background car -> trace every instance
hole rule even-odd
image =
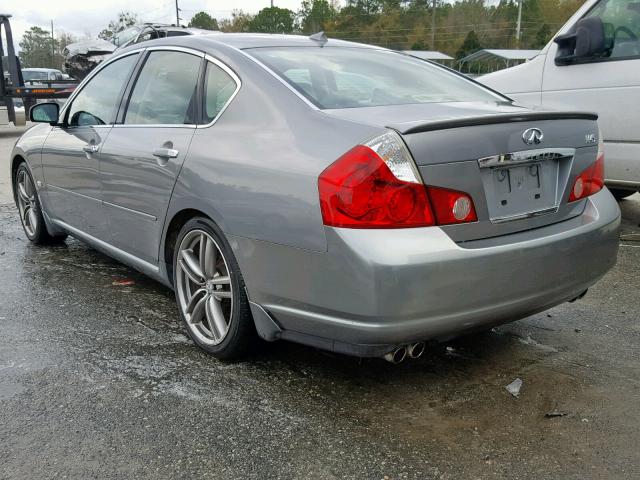
[[[521,65],[480,77],[479,81],[510,96],[522,104],[538,108],[575,109],[597,112],[604,139],[607,158],[606,182],[615,196],[620,199],[633,194],[640,189],[640,115],[636,106],[640,103],[640,3],[633,0],[588,0],[559,31],[539,55]]]
[[[249,352],[257,336],[270,341],[284,339],[356,356],[382,356],[394,362],[422,354],[425,340],[440,339],[518,319],[580,296],[616,263],[620,209],[603,184],[604,158],[595,114],[576,112],[530,111],[446,68],[389,50],[315,37],[219,34],[162,39],[128,47],[100,66],[83,83],[59,114],[57,104],[37,105],[32,111],[32,120],[42,122],[19,139],[12,154],[14,192],[26,234],[35,244],[63,240],[69,233],[174,289],[184,325],[195,344],[219,358],[233,358]]]

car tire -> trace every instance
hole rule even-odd
[[[618,189],[616,188],[610,188],[609,190],[617,201],[620,201],[630,196],[634,195],[637,192],[633,190]]]
[[[13,187],[15,195],[16,204],[19,210],[21,222],[24,231],[28,239],[33,243],[39,245],[49,245],[63,242],[67,238],[67,234],[51,235],[47,230],[38,195],[33,178],[26,163],[22,162],[16,170],[13,180]]]
[[[234,360],[246,356],[256,345],[258,339],[242,275],[229,243],[217,225],[206,217],[196,217],[186,222],[178,234],[173,255],[173,282],[179,311],[190,338],[204,351],[221,360]]]

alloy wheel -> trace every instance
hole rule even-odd
[[[23,169],[18,172],[16,180],[18,205],[21,218],[24,228],[29,237],[34,237],[38,227],[38,217],[35,209],[37,208],[36,192],[31,178],[28,174],[26,170]]]
[[[176,285],[179,304],[189,329],[202,343],[209,345],[217,345],[223,341],[228,333],[232,315],[234,294],[228,264],[218,245],[210,235],[202,230],[193,230],[185,235],[179,247],[177,260]]]

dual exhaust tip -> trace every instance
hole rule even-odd
[[[422,356],[425,351],[426,347],[424,342],[419,342],[411,344],[400,346],[396,348],[389,353],[385,354],[383,358],[389,362],[394,364],[398,364],[404,361],[407,357],[416,359]]]

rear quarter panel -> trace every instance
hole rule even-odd
[[[240,77],[242,85],[236,97],[214,125],[196,129],[188,155],[176,185],[169,209],[168,220],[184,208],[197,208],[208,214],[227,234],[316,251],[326,251],[327,247],[318,199],[317,178],[324,169],[354,145],[380,133],[383,129],[334,118],[314,109],[288,89],[284,84],[255,62],[236,50],[221,45],[219,52],[209,52],[229,66]]]

